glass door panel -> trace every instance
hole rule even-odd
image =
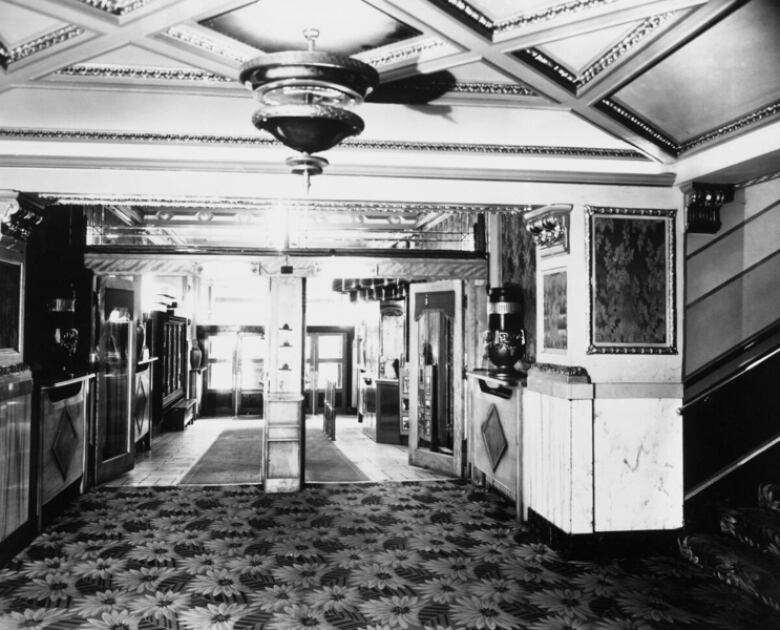
[[[343,413],[351,406],[349,394],[351,385],[349,377],[351,370],[351,345],[354,332],[352,328],[318,327],[307,327],[304,351],[306,387],[309,399],[309,412],[322,414],[325,390],[329,381],[335,383],[335,402],[336,410]]]
[[[266,343],[262,327],[256,326],[232,327],[208,326],[199,328],[199,337],[205,339],[208,369],[204,405],[206,414],[221,415],[262,415]]]

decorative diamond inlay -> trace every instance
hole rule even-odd
[[[148,404],[148,397],[143,380],[138,380],[135,395],[133,414],[136,430],[136,435],[141,435],[144,431],[144,424],[146,417],[146,411]]]
[[[491,463],[492,470],[495,471],[508,446],[498,411],[495,405],[491,405],[487,418],[481,425],[481,432],[486,451]]]
[[[70,413],[67,407],[63,409],[58,423],[56,433],[52,443],[51,452],[63,478],[64,481],[67,480],[67,474],[73,458],[74,451],[78,443],[78,436]]]

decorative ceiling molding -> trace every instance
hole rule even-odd
[[[150,4],[153,0],[77,0],[86,5],[116,16],[123,16]]]
[[[333,272],[327,268],[334,262],[351,263],[359,267],[362,277],[402,277],[409,280],[424,280],[436,278],[470,278],[481,279],[485,277],[487,264],[483,255],[478,256],[446,258],[445,252],[414,250],[395,250],[392,257],[387,256],[387,251],[361,251],[345,252],[341,249],[335,257],[329,251],[313,252],[296,252],[287,254],[242,248],[201,248],[195,253],[191,247],[184,251],[177,251],[175,247],[152,247],[134,248],[102,246],[86,250],[84,259],[85,267],[99,274],[113,274],[132,275],[143,273],[198,275],[202,270],[202,266],[209,262],[248,261],[263,269],[263,275],[280,275],[282,264],[293,266],[295,275],[333,277]]]
[[[547,23],[579,13],[596,9],[619,0],[571,0],[531,13],[517,15],[496,21],[491,19],[479,10],[464,0],[430,0],[437,6],[466,23],[480,33],[490,38],[496,34],[534,26],[541,23]]]
[[[766,174],[765,175],[749,179],[739,183],[735,184],[735,189],[742,189],[776,179],[780,178],[780,170],[775,172]]]
[[[621,39],[615,43],[598,58],[578,74],[553,59],[537,48],[530,48],[516,51],[513,55],[539,70],[573,93],[577,94],[600,74],[616,63],[648,38],[657,34],[659,28],[665,24],[674,16],[676,12],[669,12],[646,18]]]
[[[58,44],[79,36],[85,33],[85,29],[79,26],[72,24],[68,24],[39,37],[15,47],[9,50],[0,42],[0,64],[7,69],[13,64],[33,55],[48,49]]]
[[[160,35],[189,45],[209,53],[238,62],[243,63],[252,57],[261,54],[263,52],[237,42],[233,45],[225,38],[210,37],[201,31],[185,25],[177,25],[169,28]]]
[[[48,205],[65,206],[75,205],[90,206],[127,206],[141,208],[170,208],[238,211],[266,210],[282,206],[294,210],[341,212],[352,213],[401,214],[434,212],[451,214],[457,213],[522,214],[530,211],[538,206],[527,205],[442,203],[424,202],[380,202],[369,200],[321,200],[294,198],[280,199],[238,197],[234,198],[214,197],[131,195],[93,194],[59,194],[45,193],[37,196]]]
[[[430,142],[346,139],[341,146],[363,150],[403,151],[543,156],[548,157],[573,157],[623,159],[648,161],[646,156],[632,149],[552,146]],[[191,144],[221,144],[265,146],[280,146],[279,142],[271,138],[260,136],[226,136],[203,134],[166,134],[151,132],[135,132],[10,128],[0,127],[0,138],[29,139],[85,140],[105,142],[149,142]]]
[[[242,63],[253,57],[264,54],[263,52],[240,42],[232,40],[225,36],[213,37],[202,30],[198,30],[187,25],[176,25],[167,29],[162,35],[219,56],[225,58]],[[430,37],[424,39],[388,46],[354,55],[354,58],[376,67],[380,67],[407,61],[419,57],[426,52],[447,46],[444,40],[437,37]]]
[[[780,101],[778,101],[747,114],[737,119],[699,136],[680,145],[679,148],[680,153],[685,153],[695,148],[736,132],[743,130],[758,123],[766,121],[779,115],[780,113]]]
[[[669,153],[675,156],[679,156],[679,145],[638,116],[609,98],[604,98],[594,106],[612,117]]]
[[[570,1],[561,3],[536,12],[512,17],[498,21],[495,25],[495,32],[506,32],[520,28],[524,28],[566,17],[579,13],[596,9],[616,2],[619,0],[568,0]]]
[[[364,52],[353,56],[353,57],[377,68],[406,61],[410,59],[419,57],[425,52],[446,46],[445,42],[439,38],[434,37],[410,43],[401,44],[400,46],[386,47]]]
[[[94,63],[72,64],[53,73],[59,76],[71,76],[97,78],[166,81],[194,81],[214,83],[233,83],[235,79],[207,71],[187,68],[168,68],[127,66],[116,64]]]
[[[677,143],[636,114],[609,98],[605,98],[596,104],[596,107],[649,140],[669,153],[677,157],[694,149],[751,127],[760,123],[768,121],[780,115],[780,101],[765,106],[717,128],[695,137],[683,143]]]

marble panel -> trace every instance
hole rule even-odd
[[[682,417],[675,412],[681,403],[681,399],[595,399],[594,405],[593,447],[594,461],[593,479],[594,491],[594,523],[596,531],[617,531],[663,529],[673,529],[682,527],[683,488],[682,447]]]

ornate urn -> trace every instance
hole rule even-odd
[[[487,356],[495,366],[497,372],[511,373],[515,371],[513,366],[521,359],[525,348],[525,335],[522,325],[523,314],[521,300],[520,287],[512,284],[490,289],[488,304],[488,330],[485,334],[485,343]]]

